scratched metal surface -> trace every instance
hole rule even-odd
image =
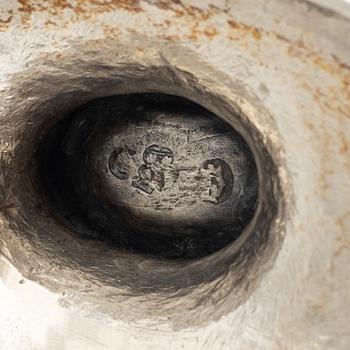
[[[278,164],[280,177],[290,178],[290,204],[283,232],[284,240],[277,257],[247,298],[214,319],[210,318],[217,301],[230,290],[230,279],[220,279],[215,287],[215,298],[198,298],[198,304],[214,304],[198,316],[211,322],[173,328],[171,321],[165,317],[150,325],[146,320],[125,322],[123,317],[114,318],[104,309],[93,315],[94,306],[88,303],[83,307],[63,290],[52,291],[22,276],[10,262],[26,255],[26,250],[13,250],[10,241],[1,240],[0,287],[0,349],[112,349],[123,347],[134,349],[326,349],[348,349],[350,341],[349,316],[350,216],[349,209],[350,65],[349,20],[345,10],[343,14],[302,1],[194,1],[63,1],[0,1],[1,128],[0,149],[2,164],[10,159],[19,141],[8,136],[24,129],[31,129],[31,113],[23,115],[16,128],[8,121],[25,111],[33,110],[54,91],[60,97],[55,81],[63,92],[80,86],[82,95],[88,90],[73,78],[82,75],[87,82],[91,77],[105,79],[114,65],[122,71],[126,63],[135,65],[137,75],[147,68],[175,66],[185,74],[173,76],[174,82],[183,79],[190,85],[200,84],[238,105],[268,142],[276,160],[282,153],[284,161]],[[9,226],[6,217],[22,210],[6,190],[1,174],[1,238],[9,234],[14,227]],[[27,277],[40,274],[40,268],[53,275],[66,273],[63,259],[61,266],[32,266],[24,272]],[[111,291],[101,281],[93,280],[83,286],[77,281],[71,285],[78,289]],[[134,296],[120,306],[125,311],[139,296]],[[155,294],[153,308],[161,308]],[[138,261],[141,268],[146,269],[148,262]],[[253,281],[257,274],[251,269],[249,278]],[[79,95],[69,101],[78,105]],[[188,276],[184,274],[181,282],[186,285]],[[36,96],[37,90],[42,92],[41,102]]]

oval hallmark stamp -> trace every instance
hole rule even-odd
[[[128,174],[124,169],[126,164],[119,160],[119,156],[124,152],[128,152],[126,147],[117,147],[112,153],[109,159],[109,168],[112,174],[119,180],[124,180],[135,179],[130,182],[131,186],[144,193],[150,195],[155,191],[160,192],[167,192],[179,201],[181,198],[190,197],[194,200],[199,200],[216,204],[225,201],[229,196],[232,191],[234,178],[231,168],[223,159],[217,158],[206,160],[199,166],[184,166],[176,160],[175,154],[170,148],[153,144],[143,151],[142,157],[143,163],[138,166],[137,174]]]

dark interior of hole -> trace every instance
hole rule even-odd
[[[252,218],[256,207],[258,188],[257,171],[252,153],[243,138],[226,122],[202,107],[183,98],[162,94],[139,94],[119,95],[96,99],[80,107],[45,131],[38,147],[38,176],[37,181],[42,198],[55,219],[81,238],[101,241],[113,247],[160,258],[191,259],[209,255],[237,239]]]

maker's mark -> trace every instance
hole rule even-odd
[[[155,192],[167,193],[173,204],[180,204],[181,200],[188,202],[193,203],[199,200],[216,204],[226,201],[232,192],[234,177],[231,168],[223,159],[217,158],[207,160],[199,166],[184,166],[175,160],[174,152],[169,148],[153,144],[145,149],[142,156],[143,163],[138,166],[138,173],[130,176],[125,169],[131,168],[124,164],[126,158],[120,157],[124,152],[128,152],[127,148],[119,147],[114,150],[110,156],[108,163],[111,172],[118,180],[128,180],[132,177],[131,186],[140,191],[149,195]]]

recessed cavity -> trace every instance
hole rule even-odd
[[[98,240],[116,248],[161,258],[193,259],[212,254],[237,239],[254,215],[257,200],[258,182],[256,166],[252,152],[242,136],[228,123],[199,105],[184,98],[163,94],[139,94],[119,95],[96,99],[78,108],[46,131],[39,147],[39,183],[46,203],[55,219],[82,238]]]

